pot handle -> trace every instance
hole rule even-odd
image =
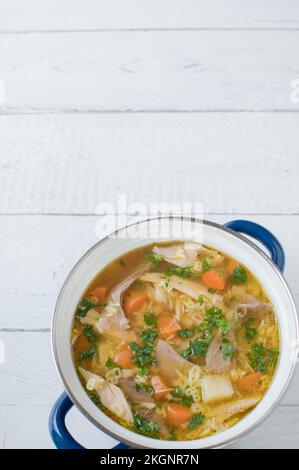
[[[64,391],[53,406],[49,419],[49,429],[51,437],[55,444],[58,449],[86,449],[74,439],[67,429],[65,423],[65,419],[68,412],[73,405],[73,403],[67,394]],[[113,448],[116,449],[129,449],[129,447],[124,444],[120,443]]]
[[[285,256],[283,248],[281,244],[277,238],[268,230],[262,226],[254,222],[246,220],[234,220],[224,224],[224,226],[229,228],[235,231],[248,235],[252,237],[263,244],[268,250],[270,252],[272,261],[274,262],[281,272],[283,272],[285,265]]]

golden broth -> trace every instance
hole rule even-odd
[[[271,302],[258,281],[245,266],[210,247],[175,241],[141,247],[127,253],[107,265],[92,281],[84,293],[75,313],[71,339],[72,354],[82,385],[96,405],[117,422],[134,431],[154,438],[172,440],[185,440],[196,439],[218,433],[235,424],[259,403],[272,381],[279,353],[279,329]]]

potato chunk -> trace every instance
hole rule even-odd
[[[230,399],[234,394],[234,390],[231,383],[230,379],[226,376],[220,375],[205,375],[201,380],[202,393],[203,403],[209,403],[217,401]]]

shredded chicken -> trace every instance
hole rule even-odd
[[[221,374],[226,373],[230,369],[231,365],[231,358],[224,360],[220,347],[221,348],[222,341],[221,337],[215,337],[212,341],[207,351],[206,358],[206,367],[207,371],[214,372]]]
[[[169,344],[162,340],[159,340],[156,346],[155,353],[158,365],[162,375],[171,382],[177,379],[178,375],[177,371],[187,374],[190,369],[195,365],[185,359],[172,348]]]

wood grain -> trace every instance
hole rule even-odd
[[[95,32],[44,34],[1,34],[0,39],[1,54],[0,59],[1,79],[5,81],[6,95],[5,101],[1,106],[2,112],[22,112],[47,111],[56,112],[87,111],[99,112],[116,111],[166,111],[245,110],[299,110],[299,104],[291,101],[291,82],[299,77],[298,57],[299,31],[239,31],[136,31],[99,33]]]
[[[298,2],[294,0],[269,0],[265,2],[258,0],[252,0],[248,2],[244,0],[211,0],[207,2],[203,0],[154,0],[150,2],[146,0],[52,0],[51,2],[43,0],[12,0],[8,1],[0,0],[0,31],[30,31],[89,30],[126,29],[195,28],[290,28],[299,26],[299,17]]]
[[[94,214],[99,203],[108,202],[114,204],[117,212],[118,195],[125,195],[128,203],[203,203],[205,213],[299,214],[299,188],[295,176],[299,169],[298,148],[299,115],[292,113],[277,114],[271,113],[198,113],[130,114],[0,116],[1,157],[0,162],[0,214]]]

